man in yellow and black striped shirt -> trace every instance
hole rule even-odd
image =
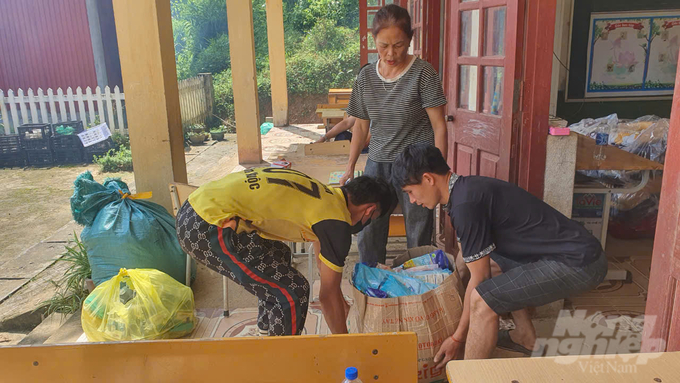
[[[313,242],[318,255],[321,284],[320,299],[325,318],[333,334],[348,332],[345,326],[347,307],[340,289],[343,266],[351,245],[351,235],[359,231],[370,221],[389,211],[396,199],[389,185],[384,181],[369,177],[359,177],[339,188],[330,187],[300,172],[290,169],[268,168],[255,168],[231,174],[219,180],[204,185],[191,194],[177,216],[177,230],[180,243],[186,252],[207,266],[231,278],[259,298],[258,326],[261,331],[273,335],[301,334],[307,310],[309,283],[299,272],[290,266],[290,249],[280,241]]]

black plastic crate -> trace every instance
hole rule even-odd
[[[50,150],[50,138],[52,135],[52,127],[48,124],[26,124],[18,127],[19,138],[20,138],[22,149],[27,150]]]
[[[102,156],[107,154],[109,150],[114,148],[113,139],[109,138],[104,141],[95,144],[87,147],[85,147],[85,158],[87,162],[92,162],[94,156]]]
[[[58,136],[57,128],[61,126],[70,127],[74,128],[74,134],[82,133],[84,131],[83,122],[81,121],[69,121],[71,122],[66,122],[56,123],[52,124],[52,135],[54,136]]]
[[[5,154],[13,154],[18,153],[22,151],[21,147],[21,143],[20,139],[18,135],[0,135],[0,155]]]
[[[70,149],[72,150],[54,150],[54,162],[57,164],[79,164],[84,162],[84,152],[81,150],[76,150]]]
[[[22,151],[12,153],[0,153],[0,168],[22,167],[26,166],[26,153]]]
[[[46,150],[26,150],[27,165],[32,166],[48,166],[54,164],[54,159],[53,152],[48,149]]]
[[[77,149],[83,152],[84,148],[80,139],[76,134],[83,132],[83,125],[82,121],[73,121],[69,122],[57,123],[52,124],[52,135],[50,139],[51,147],[53,151],[64,151]],[[74,129],[73,134],[67,135],[59,134],[58,128],[63,127],[70,127]]]
[[[59,150],[79,150],[83,152],[84,148],[80,139],[77,135],[56,135],[50,138],[51,144],[51,148],[56,151]]]

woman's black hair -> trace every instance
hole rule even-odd
[[[406,34],[409,40],[412,40],[413,32],[411,25],[411,18],[407,10],[395,4],[390,4],[383,7],[375,14],[372,26],[372,33],[375,38],[382,29],[392,26],[396,26]]]

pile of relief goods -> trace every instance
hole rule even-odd
[[[449,260],[441,249],[436,251],[411,259],[392,269],[374,268],[362,263],[356,264],[352,280],[355,287],[367,296],[378,298],[391,298],[403,296],[418,295],[434,289],[444,281],[452,272]]]

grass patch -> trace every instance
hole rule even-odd
[[[87,250],[74,231],[74,237],[65,247],[65,251],[57,262],[66,262],[70,264],[69,268],[65,272],[62,278],[56,281],[54,280],[49,281],[56,287],[55,295],[49,300],[42,302],[39,308],[46,308],[46,316],[54,313],[67,314],[71,314],[81,309],[83,302],[89,293],[85,285],[86,279],[91,278],[91,270],[87,254]]]

